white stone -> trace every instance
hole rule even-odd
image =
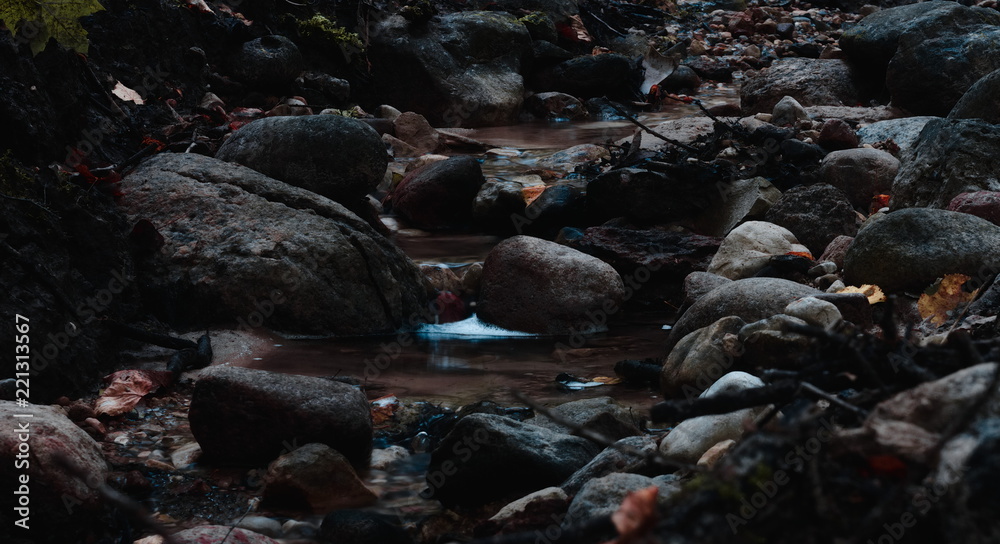
[[[794,98],[790,96],[784,96],[773,108],[771,116],[771,123],[778,126],[794,124],[798,120],[808,119],[809,116],[804,107]]]
[[[562,500],[568,499],[567,494],[559,487],[553,486],[536,491],[527,495],[508,504],[502,508],[489,520],[496,522],[503,522],[527,510],[534,502],[553,499]]]
[[[782,255],[792,252],[809,252],[808,248],[800,244],[793,234],[783,227],[763,221],[749,221],[733,229],[725,238],[709,266],[708,272],[735,280],[751,277],[766,266],[771,256]]]
[[[799,318],[811,325],[829,329],[841,321],[843,317],[840,311],[833,303],[812,297],[804,297],[789,304],[783,311],[784,314]]]

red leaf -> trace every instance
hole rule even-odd
[[[627,544],[638,542],[652,530],[658,519],[657,497],[659,488],[655,485],[627,494],[620,507],[612,516],[612,521],[619,533],[619,538],[612,542],[616,544]]]
[[[169,385],[174,379],[173,373],[166,371],[136,370],[122,370],[105,377],[104,382],[109,383],[96,403],[95,410],[98,415],[104,414],[114,416],[129,412],[146,395],[155,391],[161,387]]]

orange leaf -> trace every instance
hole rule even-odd
[[[870,213],[873,214],[884,207],[888,207],[890,198],[890,194],[881,194],[873,196],[870,208]]]
[[[971,278],[963,274],[949,274],[929,287],[920,297],[917,303],[918,310],[922,318],[929,319],[933,325],[942,325],[949,319],[956,310],[973,300],[978,293],[978,289],[971,292],[963,291],[962,286]]]
[[[851,286],[846,287],[837,293],[861,293],[868,297],[869,304],[874,304],[886,301],[886,296],[878,285],[865,284],[859,287]]]
[[[144,396],[172,383],[174,378],[173,373],[166,371],[138,370],[121,370],[105,377],[104,381],[109,383],[102,393],[101,397],[96,401],[95,412],[99,415],[105,415],[116,416],[130,411]]]
[[[395,412],[399,407],[399,401],[395,396],[389,395],[371,401],[372,409],[372,417],[374,425],[379,425],[387,421],[393,417]]]
[[[659,488],[655,485],[627,494],[620,507],[612,516],[612,521],[619,533],[619,538],[612,542],[618,544],[627,544],[638,542],[652,530],[658,520],[657,497]]]
[[[786,255],[790,255],[802,257],[806,258],[810,260],[814,260],[814,258],[810,252],[806,251],[806,252],[793,251],[791,252],[787,252]]]
[[[543,184],[534,186],[525,187],[521,190],[525,200],[526,205],[530,205],[546,188]]]

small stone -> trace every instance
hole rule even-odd
[[[315,540],[319,532],[319,527],[309,522],[290,519],[284,523],[281,527],[282,532],[286,538],[294,538]]]
[[[771,123],[779,126],[790,125],[800,120],[808,119],[809,116],[804,107],[794,98],[790,96],[785,96],[776,104],[772,112]]]
[[[847,122],[840,119],[829,119],[823,124],[817,144],[827,149],[835,150],[857,148],[859,141],[857,135]]]
[[[752,58],[760,58],[761,54],[761,51],[759,47],[755,45],[750,45],[744,49],[743,54],[744,56]]]
[[[373,450],[370,468],[376,470],[386,470],[393,464],[410,456],[408,450],[401,446],[394,445],[384,449],[377,449]]]
[[[236,519],[231,522],[234,526],[274,538],[280,538],[283,532],[281,523],[274,519],[268,517],[251,515]]]
[[[736,445],[736,441],[728,438],[727,440],[721,441],[713,446],[703,454],[697,463],[698,466],[712,469],[718,462],[726,454]]]
[[[787,305],[783,312],[784,314],[799,318],[811,325],[828,329],[836,325],[843,319],[840,310],[831,302],[820,300],[814,297],[804,297]]]
[[[809,270],[808,273],[811,277],[819,277],[821,276],[835,273],[839,268],[835,262],[829,261],[824,261],[819,263]]]
[[[265,477],[264,502],[272,508],[297,511],[310,509],[315,512],[326,512],[336,509],[368,506],[376,501],[377,497],[358,477],[346,457],[324,444],[313,443],[306,445],[280,457],[272,462]]]

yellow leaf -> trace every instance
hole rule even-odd
[[[918,310],[922,318],[931,320],[933,325],[941,325],[947,321],[957,309],[972,301],[978,293],[978,289],[968,293],[961,288],[971,278],[963,274],[949,274],[931,285],[920,297],[917,303]]]
[[[618,384],[622,382],[621,378],[615,377],[609,377],[599,376],[601,377],[596,377],[592,379],[592,381],[606,384],[607,385],[611,385]]]
[[[885,301],[886,299],[884,292],[877,285],[865,284],[859,287],[853,286],[849,286],[837,292],[840,293],[859,293],[863,294],[867,297],[870,304],[874,304]]]

